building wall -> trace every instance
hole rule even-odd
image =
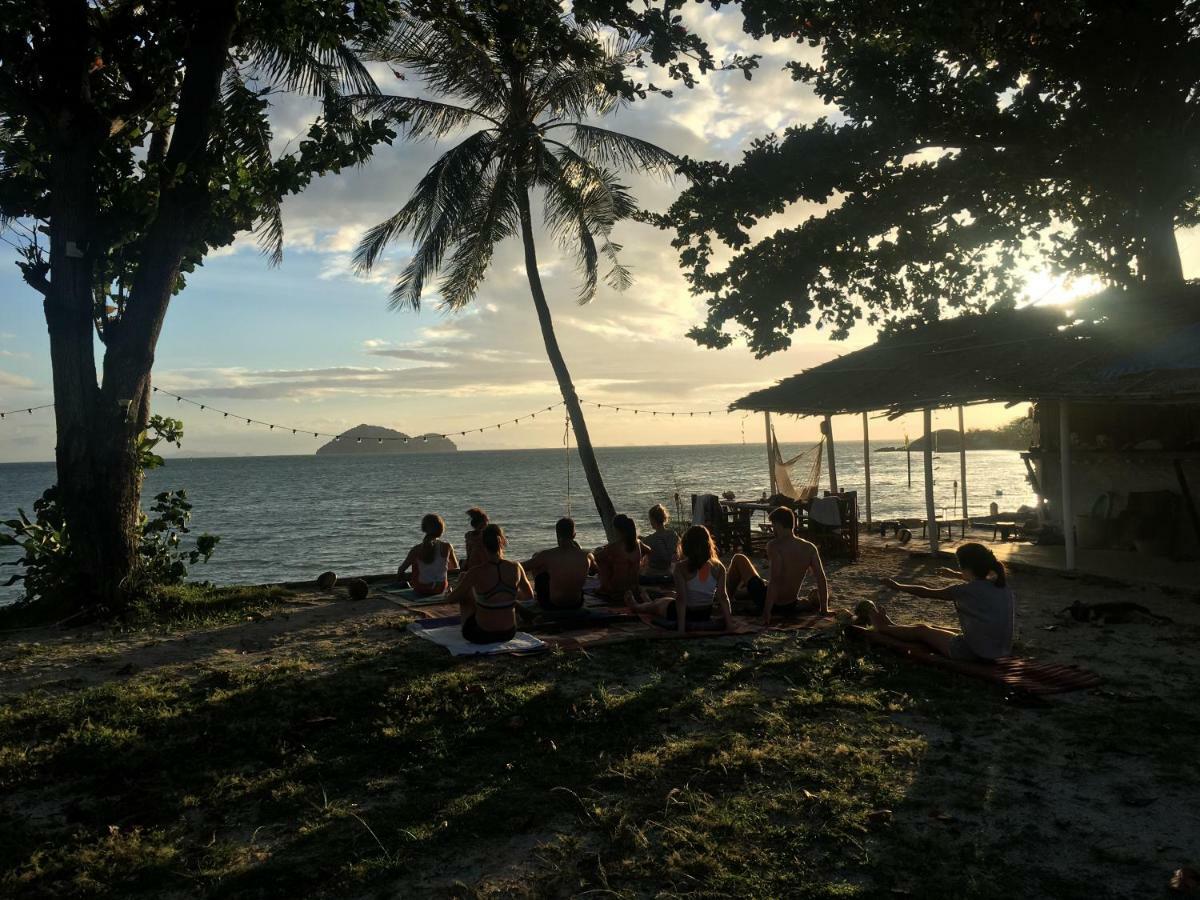
[[[1194,504],[1200,505],[1200,420],[1195,409],[1160,406],[1133,407],[1114,405],[1098,407],[1072,404],[1070,413],[1072,439],[1071,470],[1072,505],[1074,516],[1090,515],[1101,498],[1109,497],[1108,518],[1124,522],[1103,528],[1115,544],[1128,548],[1137,528],[1127,512],[1130,493],[1167,491],[1178,497],[1175,515],[1163,524],[1175,556],[1200,557],[1200,536],[1193,525],[1174,462],[1179,461]],[[1039,403],[1037,411],[1041,445],[1037,468],[1046,520],[1062,528],[1058,404]],[[1156,522],[1141,525],[1142,536],[1155,529]],[[1151,441],[1147,449],[1137,450],[1132,446]]]

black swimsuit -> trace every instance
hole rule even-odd
[[[497,569],[497,582],[489,590],[477,592],[476,608],[495,610],[513,609],[516,604],[518,590],[516,585],[510,585],[504,582],[500,576],[500,562],[493,563]],[[483,629],[478,624],[473,613],[462,624],[462,636],[471,643],[482,644],[505,642],[512,639],[516,632],[515,620],[511,627],[503,630],[495,631]],[[501,594],[507,594],[507,599],[497,598]]]

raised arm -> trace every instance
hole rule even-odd
[[[881,582],[889,588],[923,598],[950,601],[954,599],[950,588],[932,588],[917,584],[902,584],[891,578],[884,578]]]
[[[717,567],[716,577],[715,598],[719,606],[722,618],[727,630],[732,626],[732,611],[727,589],[727,570],[723,564]]]
[[[519,600],[530,600],[534,595],[534,589],[526,573],[524,568],[520,563],[516,563],[517,569],[517,579],[516,583]]]
[[[544,569],[544,551],[539,551],[523,564],[524,569],[535,576]]]
[[[830,593],[828,580],[819,551],[814,544],[812,561],[809,567],[816,578],[819,602],[819,611],[823,616],[829,612]]]
[[[407,577],[406,574],[413,565],[415,560],[415,547],[409,551],[401,565],[397,571],[397,578],[402,579]]]
[[[763,626],[769,626],[773,609],[786,581],[786,564],[783,554],[779,553],[776,545],[772,541],[767,547],[768,564],[770,572],[763,612]]]
[[[682,634],[686,632],[686,622],[687,580],[685,572],[685,564],[681,561],[673,569],[674,585],[676,594],[675,599],[678,626],[677,631]]]

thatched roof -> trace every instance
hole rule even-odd
[[[984,402],[1025,402],[1031,400],[1066,400],[1096,402],[1200,404],[1200,283],[1190,283],[1171,295],[1148,297],[1110,290],[1069,306],[1037,306],[949,318],[900,334],[881,337],[874,345],[851,353],[750,394],[731,404],[736,409],[808,415],[838,414],[882,410],[897,414],[919,410]]]

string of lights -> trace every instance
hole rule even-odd
[[[293,435],[342,440],[343,435],[335,434],[293,425],[266,421],[221,408],[154,386],[152,392],[175,399],[179,403],[185,403],[204,411],[220,414],[223,418],[244,421],[246,425],[266,427],[269,431],[289,432]],[[517,417],[482,426],[442,432],[431,432],[417,436],[354,438],[357,443],[373,440],[380,444],[392,441],[408,442],[419,438],[424,441],[433,436],[443,438],[467,435],[501,429],[506,425],[517,425],[524,421],[534,419],[540,414],[544,414],[566,405],[562,400],[558,402]],[[665,410],[595,402],[580,399],[582,405],[616,412],[655,417],[689,418],[711,416],[715,413],[729,414],[729,409],[689,410]],[[31,414],[36,411],[53,408],[54,404],[44,404],[0,413],[0,419],[23,413]]]
[[[728,414],[732,411],[728,409],[678,411],[660,410],[641,408],[625,405],[620,406],[580,400],[585,405],[589,405],[599,409],[606,409],[618,412],[630,412],[636,415],[640,414],[655,417],[659,416],[680,417],[711,416],[715,413]]]
[[[44,404],[44,405],[28,407],[12,410],[0,412],[0,419],[1,419],[21,413],[31,414],[36,411],[53,408],[54,404]]]
[[[290,431],[294,435],[311,435],[315,438],[326,437],[339,442],[343,436],[289,425],[267,422],[216,407],[155,387],[152,391],[175,399],[181,403],[187,403],[203,410],[219,413],[225,418],[244,420],[247,425],[256,425],[265,426],[270,430]],[[444,439],[453,436],[464,436],[474,433],[483,433],[491,429],[499,430],[505,425],[518,424],[522,421],[534,419],[539,414],[549,412],[562,405],[562,401],[515,418],[488,425],[441,433],[431,432],[419,436],[425,443],[431,435]],[[382,437],[366,438],[367,441],[373,440],[380,444],[392,441],[407,443],[417,437],[402,436],[400,437]],[[363,443],[364,437],[355,437],[356,443]]]

